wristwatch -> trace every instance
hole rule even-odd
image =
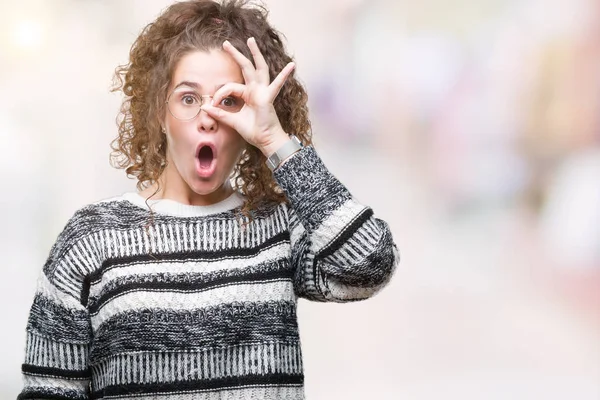
[[[267,158],[266,163],[270,170],[273,171],[280,165],[282,161],[286,159],[293,154],[301,149],[302,149],[302,144],[299,139],[295,136],[291,134],[290,140],[283,145],[271,155]]]

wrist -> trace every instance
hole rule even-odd
[[[290,136],[285,132],[281,129],[276,132],[276,133],[272,134],[270,139],[265,145],[259,146],[259,150],[268,158],[290,140]]]
[[[279,147],[269,156],[267,157],[266,164],[271,171],[274,171],[286,162],[286,160],[293,156],[297,152],[302,149],[302,144],[296,136],[292,135]]]

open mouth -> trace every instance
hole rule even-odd
[[[210,168],[211,164],[212,164],[214,157],[213,151],[211,147],[206,145],[201,147],[197,155],[199,162],[201,168]]]

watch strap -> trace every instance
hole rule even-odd
[[[301,149],[302,145],[299,139],[295,136],[291,135],[289,140],[277,150],[267,158],[266,163],[270,170],[273,171],[287,158]]]

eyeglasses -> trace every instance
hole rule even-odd
[[[206,98],[214,99],[212,95],[201,95],[193,91],[174,91],[169,96],[166,102],[168,110],[173,117],[179,120],[191,120],[196,118],[200,112],[201,106],[205,104]],[[244,101],[240,98],[230,96],[222,99],[220,103],[214,106],[219,108],[225,111],[235,113],[240,111],[244,105]]]

